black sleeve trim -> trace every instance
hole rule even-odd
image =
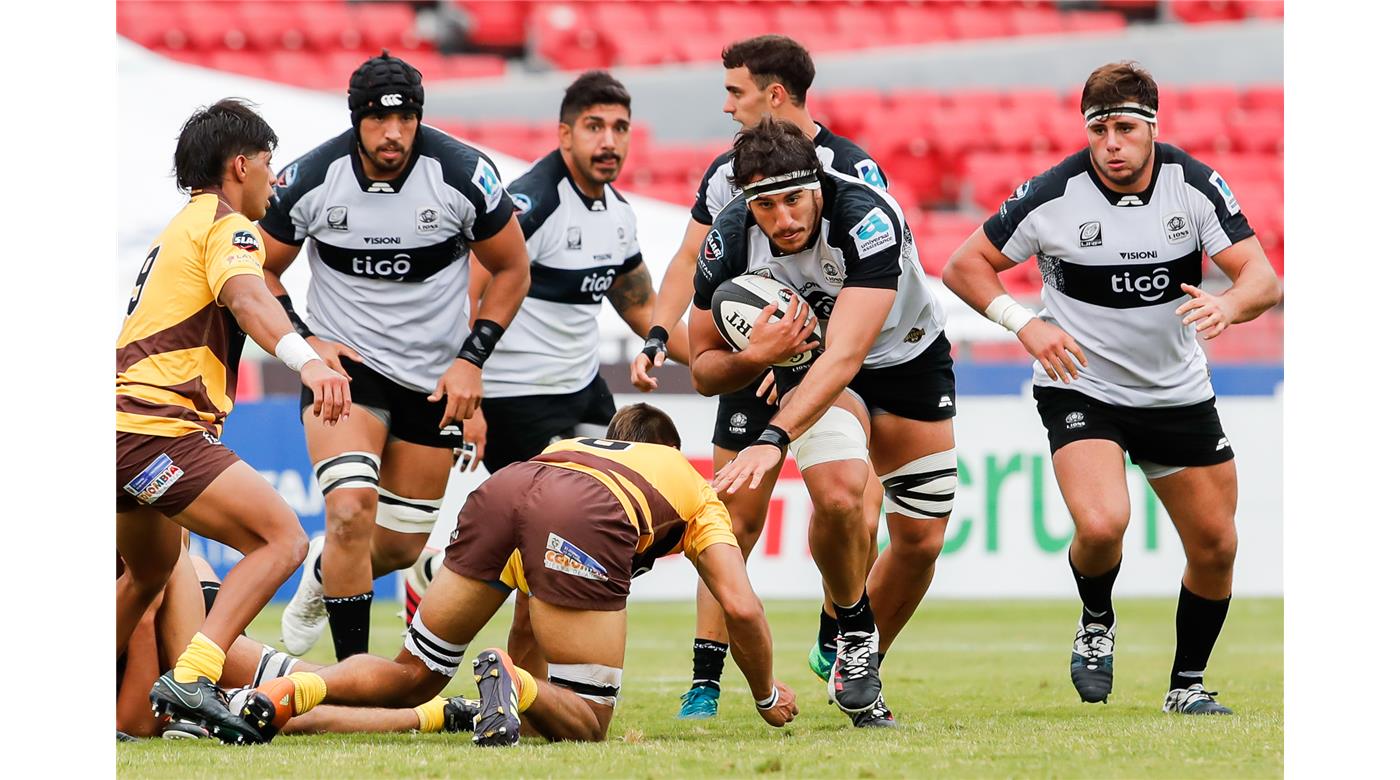
[[[707,201],[712,179],[717,175],[719,168],[731,159],[733,150],[727,150],[714,159],[702,178],[697,191],[696,200],[691,209],[691,215],[698,223],[708,226],[713,224],[717,216],[710,213]]]
[[[1205,196],[1211,204],[1224,232],[1232,245],[1255,235],[1240,205],[1236,203],[1237,211],[1234,215],[1230,213],[1229,206],[1223,194],[1211,180],[1212,173],[1217,173],[1204,163],[1175,147],[1163,144],[1159,146],[1164,150],[1164,163],[1177,163],[1182,166],[1185,183]],[[1221,175],[1221,181],[1228,191],[1228,184]]]
[[[643,254],[639,252],[624,260],[618,271],[618,275],[630,272],[642,265],[643,261]]]
[[[473,242],[489,239],[498,233],[509,221],[515,209],[504,181],[499,182],[502,191],[496,207],[489,212],[485,210],[487,197],[472,180],[480,161],[486,161],[499,179],[500,169],[488,156],[479,150],[431,127],[420,126],[419,154],[439,160],[444,182],[467,198],[476,210],[475,220],[467,232]]]
[[[291,213],[296,204],[309,192],[324,183],[330,165],[336,160],[347,155],[351,148],[353,131],[348,131],[321,144],[314,149],[286,166],[280,171],[267,212],[258,223],[269,235],[286,244],[300,246],[303,241],[292,238],[295,234]]]
[[[558,187],[561,173],[554,164],[552,154],[540,159],[528,170],[509,185],[508,190],[525,238],[529,240],[561,205]],[[566,168],[561,175],[568,175]]]

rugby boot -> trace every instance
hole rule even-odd
[[[413,565],[403,570],[404,596],[404,618],[406,627],[410,626],[422,597],[427,590],[437,569],[441,565],[444,555],[443,551],[435,548],[425,547]]]
[[[1173,689],[1167,693],[1163,707],[1163,712],[1191,715],[1231,715],[1234,711],[1217,702],[1214,698],[1218,693],[1206,691],[1202,683],[1196,683],[1184,689]]]
[[[521,724],[518,708],[520,683],[512,661],[506,652],[498,648],[488,648],[477,656],[472,665],[474,678],[480,691],[479,710],[473,725],[473,743],[484,746],[513,746],[519,742]]]
[[[838,636],[836,655],[828,682],[828,697],[844,712],[850,715],[862,713],[874,707],[880,697],[882,686],[879,676],[878,631],[858,632],[844,632]]]
[[[1113,658],[1116,624],[1107,627],[1098,623],[1083,624],[1081,620],[1073,645],[1070,663],[1070,673],[1072,682],[1083,702],[1106,703],[1112,689],[1113,677]]]
[[[261,742],[270,742],[294,715],[295,685],[290,678],[283,677],[272,680],[257,688],[241,688],[230,697],[230,708],[248,727],[256,730]]]
[[[208,739],[212,736],[204,727],[191,722],[180,720],[173,720],[161,731],[161,738],[169,740],[200,739]]]
[[[677,714],[677,719],[688,720],[708,719],[717,716],[718,703],[720,694],[720,690],[707,686],[692,687],[681,698],[682,704]]]
[[[281,618],[282,640],[288,653],[295,656],[302,656],[311,649],[324,631],[328,623],[328,616],[324,602],[324,587],[315,574],[315,566],[321,555],[325,542],[324,536],[318,536],[310,541],[296,592],[285,608]]]
[[[808,654],[808,665],[810,670],[823,681],[829,681],[832,667],[835,661],[835,653],[824,649],[820,643],[815,643]]]
[[[116,730],[116,742],[135,742],[139,741],[137,738],[119,730]]]
[[[206,677],[201,676],[194,682],[185,684],[174,681],[173,670],[161,676],[154,685],[149,696],[155,716],[169,715],[173,721],[185,721],[204,728],[214,737],[227,744],[248,744],[262,741],[258,732],[229,710],[223,691]]]
[[[448,699],[444,707],[444,722],[443,731],[448,732],[461,732],[474,731],[474,720],[480,710],[480,703],[476,700],[469,699],[463,696],[455,696]]]
[[[897,724],[893,713],[886,705],[882,695],[880,695],[871,709],[861,713],[850,715],[854,728],[896,728]]]

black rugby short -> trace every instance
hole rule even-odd
[[[880,368],[862,368],[847,387],[859,396],[872,415],[884,412],[910,419],[924,421],[939,421],[951,419],[956,415],[956,391],[950,342],[942,332],[927,348],[913,358],[901,364]]]
[[[1033,393],[1042,422],[1047,431],[1052,454],[1065,445],[1078,440],[1097,439],[1113,441],[1129,454],[1134,463],[1147,463],[1171,467],[1209,466],[1232,460],[1234,453],[1224,432],[1213,398],[1191,405],[1175,407],[1141,408],[1106,404],[1077,391],[1064,388],[1035,386]]]
[[[482,407],[487,425],[487,434],[484,463],[489,472],[494,473],[512,463],[528,460],[539,454],[553,441],[580,435],[601,435],[601,431],[576,431],[579,425],[608,427],[616,411],[614,399],[601,375],[596,375],[583,390],[567,394],[500,397],[483,399]]]
[[[753,442],[764,429],[777,411],[777,407],[755,395],[764,375],[759,379],[736,392],[724,394],[719,397],[712,441],[713,446],[736,452],[743,449]]]
[[[387,415],[389,436],[418,445],[441,448],[461,447],[463,441],[460,427],[454,424],[443,430],[438,427],[446,407],[446,397],[434,403],[427,401],[428,393],[405,387],[363,364],[349,359],[341,359],[341,364],[351,379],[352,404],[377,410],[379,418]],[[303,386],[300,405],[302,413],[314,403],[310,389]]]

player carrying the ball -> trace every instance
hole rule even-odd
[[[811,142],[794,123],[766,118],[737,135],[733,158],[733,180],[742,193],[719,213],[704,243],[695,276],[694,310],[689,319],[693,382],[707,396],[743,387],[772,366],[813,348],[809,310],[823,323],[824,350],[796,367],[775,369],[781,407],[759,438],[716,474],[714,485],[721,494],[754,489],[790,448],[813,499],[812,553],[835,605],[840,632],[828,687],[830,698],[853,717],[881,706],[880,652],[908,621],[930,583],[958,481],[952,422],[955,399],[950,345],[942,331],[946,314],[929,291],[901,208],[884,190],[823,167]],[[865,585],[870,538],[861,511],[871,464],[883,483],[891,536],[933,530],[939,543],[926,558],[903,565],[917,587],[905,589],[906,598],[873,615]],[[768,277],[795,290],[805,302],[771,324],[772,305],[755,318],[747,344],[736,350],[707,313],[721,283],[748,273]]]

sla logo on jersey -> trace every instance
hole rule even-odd
[[[237,230],[232,237],[232,245],[236,247],[250,252],[257,251],[260,247],[257,237],[252,232],[244,230]]]
[[[472,181],[486,198],[487,212],[495,209],[499,203],[503,189],[498,174],[487,162],[484,158],[480,158],[478,162]]]
[[[1092,221],[1083,223],[1079,227],[1079,247],[1084,248],[1102,245],[1102,229],[1099,221]]]
[[[275,187],[280,188],[285,188],[290,186],[294,183],[296,176],[298,167],[298,163],[293,163],[283,170],[275,183]]]
[[[865,159],[855,164],[854,169],[859,177],[869,185],[882,189],[887,189],[887,184],[878,167],[872,159]]]
[[[578,250],[582,248],[582,235],[581,228],[576,226],[571,226],[567,228],[566,235],[567,248],[570,250]]]
[[[893,246],[897,243],[897,237],[888,217],[879,207],[874,207],[849,233],[856,242],[856,250],[859,257],[865,258],[883,249]]]
[[[839,285],[842,280],[842,276],[837,266],[832,262],[828,260],[823,262],[821,266],[823,277],[830,283],[834,285]]]
[[[709,262],[715,262],[723,259],[725,250],[723,242],[718,230],[712,230],[707,234],[702,253],[703,259]]]
[[[424,233],[433,232],[439,230],[441,226],[439,213],[435,208],[427,207],[418,209],[415,222],[416,229],[419,234]]]
[[[122,488],[143,504],[151,504],[162,496],[184,473],[167,454],[162,453]]]
[[[1115,273],[1111,278],[1111,286],[1114,293],[1136,293],[1141,300],[1151,303],[1160,300],[1164,295],[1171,283],[1169,269],[1162,267],[1154,268],[1148,275],[1136,275],[1129,271],[1124,271],[1120,274]]]
[[[1085,427],[1084,414],[1078,411],[1073,411],[1068,414],[1065,419],[1065,423],[1066,429],[1073,429]]]
[[[344,206],[332,206],[327,211],[326,219],[328,228],[332,230],[343,231],[348,231],[348,209]]]
[[[1163,223],[1168,243],[1180,243],[1191,238],[1192,234],[1185,213],[1177,212],[1165,217]]]
[[[607,581],[607,570],[593,558],[573,544],[554,533],[550,532],[543,560],[546,568],[586,579],[598,581]]]
[[[533,201],[529,196],[521,193],[512,193],[511,198],[514,205],[518,213],[523,216],[529,212],[533,207]]]
[[[1240,213],[1240,207],[1235,197],[1223,178],[1218,172],[1212,171],[1209,180],[1214,187],[1219,191],[1225,201],[1229,214],[1234,215]]]
[[[399,93],[391,93],[380,96],[379,102],[381,107],[396,107],[402,105],[402,95]]]

